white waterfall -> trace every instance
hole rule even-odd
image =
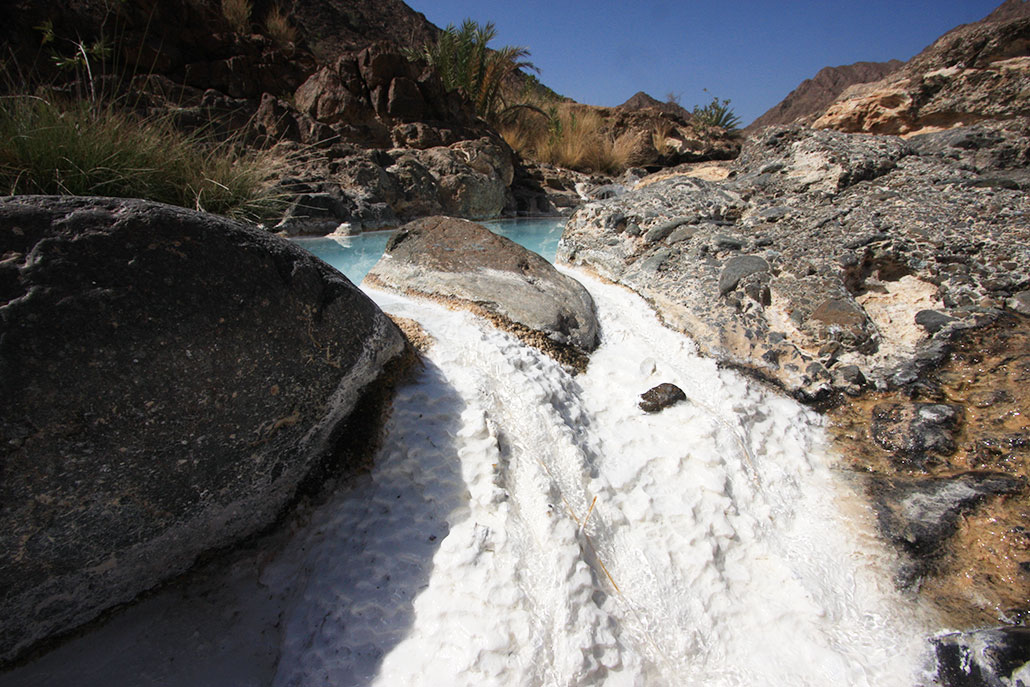
[[[698,356],[689,340],[662,327],[642,299],[576,273],[598,303],[603,342],[584,374],[572,376],[546,356],[466,313],[382,293],[372,293],[386,311],[418,320],[436,339],[423,371],[399,391],[374,470],[275,539],[275,548],[241,555],[227,570],[203,582],[204,593],[170,589],[28,666],[0,677],[0,685],[94,685],[457,686],[790,685],[905,686],[924,684],[929,631],[913,604],[892,588],[889,556],[871,534],[870,514],[831,465],[818,415]],[[690,400],[652,415],[637,408],[638,394],[661,382],[676,383]]]

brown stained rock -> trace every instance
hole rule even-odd
[[[853,85],[878,81],[900,68],[904,63],[898,60],[891,60],[887,62],[858,62],[853,64],[833,67],[824,67],[813,77],[804,81],[779,103],[759,117],[744,130],[751,133],[765,126],[786,125],[808,121],[822,114],[844,90]]]
[[[945,364],[926,372],[915,389],[869,393],[848,400],[829,410],[830,428],[844,465],[868,476],[874,485],[892,484],[915,495],[914,484],[962,498],[923,500],[923,510],[904,509],[898,499],[887,518],[880,517],[884,536],[911,558],[903,571],[907,583],[915,584],[954,627],[970,628],[1027,618],[1030,613],[1030,514],[1026,485],[1030,476],[1030,423],[1024,410],[1030,406],[1030,318],[1011,314],[984,328],[960,333]],[[962,408],[961,423],[952,418],[946,410]],[[926,517],[930,503],[938,503],[937,518]],[[906,460],[906,455],[933,455],[933,460]],[[932,419],[929,436],[918,426]],[[983,486],[1004,488],[979,489],[981,478],[962,475],[987,476]],[[930,418],[920,417],[920,410],[929,410]],[[933,452],[927,448],[935,445],[944,450]]]
[[[1021,11],[999,14],[988,20],[959,27],[944,35],[899,69],[877,82],[860,84],[845,90],[812,125],[818,128],[830,128],[842,131],[891,134],[909,134],[971,125],[989,118],[997,120],[1030,115],[1030,102],[1027,98],[1027,89],[1030,85],[1030,60],[1026,47],[1030,38],[1030,13],[1023,7]]]

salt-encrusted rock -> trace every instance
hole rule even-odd
[[[405,350],[401,333],[369,299],[340,274],[288,242],[224,218],[142,201],[40,197],[0,198],[0,533],[0,662],[8,660],[49,635],[67,631],[189,567],[201,553],[229,545],[269,525],[293,499],[300,484],[344,460],[353,445],[374,430],[367,393],[376,392],[385,366]]]
[[[679,402],[688,400],[685,394],[678,386],[671,383],[662,383],[648,390],[641,395],[641,400],[638,405],[643,410],[649,413],[658,412]]]
[[[1019,492],[1025,485],[1023,481],[1010,475],[991,472],[968,472],[959,475],[935,478],[871,477],[868,483],[880,530],[884,537],[909,558],[900,573],[900,581],[906,585],[913,583],[929,570],[940,555],[957,526],[960,517],[991,496]]]
[[[460,304],[495,319],[498,324],[526,337],[533,343],[578,356],[581,364],[583,355],[597,346],[598,328],[592,298],[582,285],[558,271],[542,257],[472,222],[448,217],[431,217],[412,222],[400,228],[387,244],[384,255],[366,276],[365,282],[373,286]]]
[[[970,632],[951,633],[934,638],[937,662],[937,681],[943,687],[997,687],[1025,685],[1030,678],[1030,627],[998,627]]]
[[[1030,157],[1030,133],[1024,119],[914,137],[908,141],[892,136],[860,136],[827,131],[769,127],[747,141],[729,179],[719,182],[672,174],[642,180],[635,189],[617,198],[585,204],[570,218],[558,251],[558,260],[588,268],[638,291],[660,311],[667,324],[692,336],[706,352],[773,382],[803,399],[818,399],[834,389],[856,394],[863,384],[877,388],[918,379],[922,370],[946,353],[946,342],[960,329],[989,322],[1007,307],[1017,308],[1030,283],[1030,202],[1021,185]],[[1013,184],[982,183],[1002,177]]]

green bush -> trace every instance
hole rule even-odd
[[[230,144],[206,141],[203,134],[186,134],[175,128],[169,118],[140,118],[111,104],[25,95],[0,97],[0,193],[21,194],[97,195],[148,199],[240,218],[261,219],[273,213],[277,204],[267,189],[268,160],[236,152]]]
[[[730,132],[735,131],[739,126],[740,120],[729,106],[730,100],[726,98],[720,101],[716,96],[712,102],[703,107],[697,105],[693,109],[693,116],[702,124],[710,126],[717,126],[725,129]]]
[[[491,21],[481,26],[472,19],[466,19],[459,28],[449,24],[441,33],[436,43],[426,45],[419,51],[409,51],[408,56],[413,59],[421,58],[438,71],[447,89],[459,91],[474,104],[478,115],[493,122],[504,109],[503,92],[507,81],[523,68],[537,71],[535,66],[526,60],[530,53],[526,48],[518,46],[505,46],[498,49],[490,49],[488,45],[496,36],[496,27]]]

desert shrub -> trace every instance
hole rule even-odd
[[[221,5],[222,13],[234,31],[241,34],[246,34],[250,32],[251,28],[250,23],[252,11],[252,4],[251,0],[221,0]]]
[[[267,189],[269,159],[239,152],[230,142],[215,142],[201,132],[187,135],[176,128],[169,117],[141,118],[110,103],[21,95],[0,97],[0,193],[19,194],[96,195],[148,199],[240,218],[259,219],[272,214],[278,205]]]
[[[696,120],[703,125],[720,127],[731,132],[739,128],[740,120],[729,106],[730,99],[719,100],[716,96],[707,106],[694,106],[693,113]]]
[[[264,24],[266,35],[282,50],[289,52],[294,49],[297,35],[297,29],[291,25],[287,16],[277,4],[269,12],[266,16]]]
[[[584,172],[616,173],[624,169],[631,150],[624,139],[615,140],[605,126],[605,121],[601,115],[589,109],[566,104],[548,106],[543,117],[538,112],[524,113],[500,126],[500,132],[511,147],[526,158]]]

